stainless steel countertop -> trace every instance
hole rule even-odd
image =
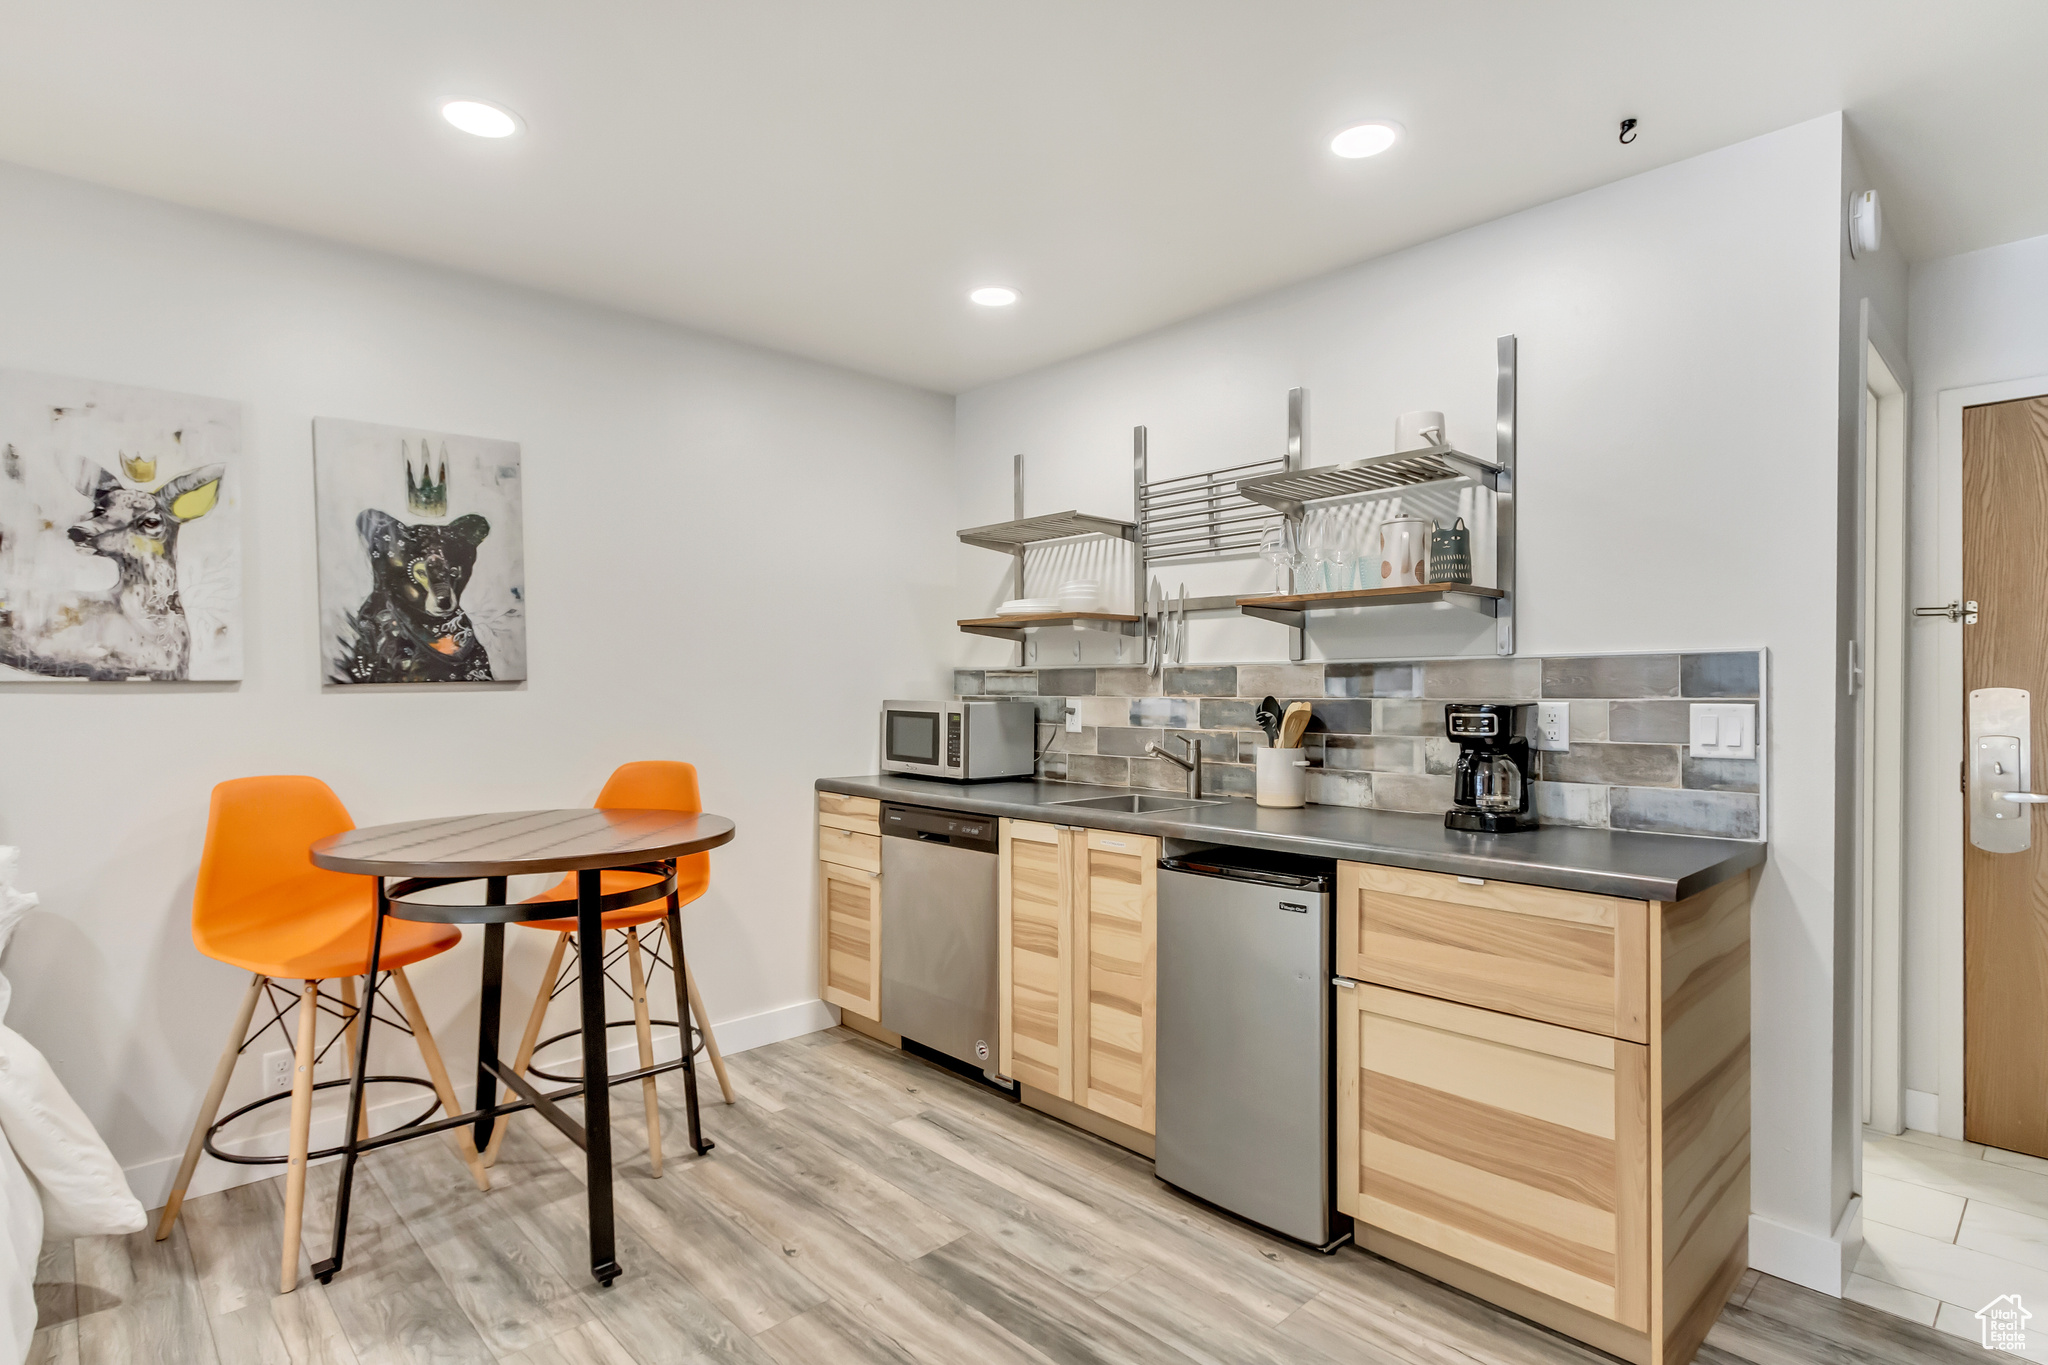
[[[1084,797],[1119,794],[1133,789],[1026,780],[963,784],[904,776],[821,777],[814,786],[821,791],[984,814],[1224,845],[1235,845],[1654,901],[1677,901],[1734,877],[1764,862],[1764,843],[1547,825],[1532,831],[1490,835],[1447,830],[1439,817],[1314,804],[1296,809],[1262,808],[1240,797],[1211,805],[1145,814],[1110,812],[1058,804]]]

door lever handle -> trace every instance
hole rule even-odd
[[[2048,804],[2048,794],[2044,794],[2025,792],[2002,792],[1997,794],[2000,799],[2010,802],[2021,804]]]

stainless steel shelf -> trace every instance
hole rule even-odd
[[[964,543],[1001,552],[1016,552],[1029,545],[1092,534],[1107,535],[1126,540],[1134,540],[1137,529],[1135,523],[1071,511],[1063,511],[958,531],[958,539]]]
[[[1277,594],[1237,598],[1234,603],[1242,614],[1301,628],[1307,613],[1388,605],[1451,605],[1489,616],[1497,614],[1497,604],[1508,596],[1504,590],[1467,584],[1437,583],[1412,586],[1296,594]]]
[[[1077,629],[1097,630],[1128,635],[1137,635],[1141,619],[1135,615],[1097,612],[1054,612],[1038,614],[1022,614],[961,620],[956,623],[961,631],[1021,644],[1025,639],[1025,630],[1038,627],[1070,625]]]
[[[1445,483],[1472,483],[1498,491],[1505,466],[1447,447],[1431,447],[1334,465],[1255,476],[1236,483],[1239,495],[1292,517],[1302,517],[1308,504],[1383,495]]]

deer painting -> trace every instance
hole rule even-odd
[[[42,676],[96,680],[132,679],[180,680],[189,676],[192,637],[180,599],[177,554],[180,528],[215,509],[226,467],[215,463],[177,475],[153,490],[128,485],[98,464],[85,462],[77,490],[92,500],[89,514],[70,525],[65,533],[78,550],[113,562],[115,583],[104,590],[71,592],[31,609],[0,603],[0,664]]]

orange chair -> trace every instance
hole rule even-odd
[[[215,786],[193,902],[193,939],[200,953],[253,974],[199,1113],[155,1238],[168,1238],[241,1051],[257,1004],[272,980],[300,980],[287,1171],[281,1291],[295,1288],[306,1177],[322,981],[339,981],[348,1065],[354,1065],[356,978],[368,973],[375,912],[372,879],[315,868],[307,850],[318,839],[356,828],[347,810],[324,782],[306,776],[267,776],[231,780]],[[404,968],[448,950],[461,941],[458,927],[388,918],[380,962],[396,989],[441,1106],[451,1115],[462,1111]],[[488,1177],[466,1128],[456,1130],[479,1188],[488,1189]],[[283,1011],[273,1004],[274,1020],[262,1026],[286,1031]]]
[[[654,1061],[641,928],[664,923],[670,911],[699,899],[709,886],[709,853],[698,853],[676,859],[676,896],[605,913],[601,919],[606,932],[624,932],[641,1067],[652,1066]],[[676,761],[642,761],[623,764],[611,775],[594,803],[596,809],[702,812],[695,766]],[[556,938],[514,1062],[514,1072],[524,1074],[531,1068],[546,1010],[563,978],[563,958],[575,939],[578,924],[574,915],[523,922],[527,927],[553,933]],[[688,963],[683,961],[683,983],[690,1017],[696,1021],[726,1104],[735,1096]],[[652,1173],[659,1178],[663,1166],[655,1077],[642,1080]],[[653,874],[608,870],[601,875],[601,892],[608,894],[640,888],[661,880]],[[575,903],[578,883],[573,873],[546,892],[528,899],[524,904]],[[484,1165],[494,1164],[505,1124],[498,1124],[484,1155]],[[573,1030],[547,1042],[576,1035]],[[687,1040],[687,1027],[678,1035]]]

